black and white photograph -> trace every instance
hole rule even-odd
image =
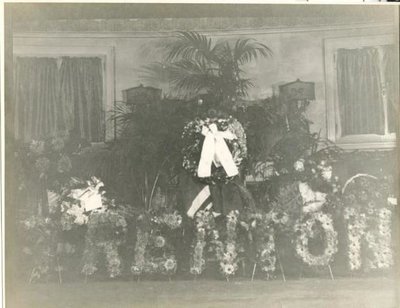
[[[2,73],[3,177],[3,212],[4,303],[6,308],[238,307],[295,308],[400,308],[399,226],[399,158],[397,147],[399,108],[399,5],[382,1],[361,1],[351,4],[309,0],[289,3],[118,3],[4,2]]]

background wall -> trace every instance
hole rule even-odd
[[[40,20],[25,22],[19,21],[14,24],[14,49],[22,48],[33,51],[36,46],[63,47],[67,50],[69,46],[83,46],[89,53],[95,47],[113,47],[115,55],[115,76],[107,82],[114,82],[116,101],[122,100],[122,90],[142,84],[163,88],[164,94],[168,94],[168,85],[151,83],[143,78],[142,66],[161,59],[162,47],[166,41],[171,39],[174,30],[196,30],[210,35],[216,39],[246,37],[255,39],[269,46],[274,54],[272,58],[260,60],[252,63],[246,67],[247,76],[253,79],[255,86],[249,93],[249,99],[266,98],[278,90],[278,85],[298,79],[315,82],[316,88],[316,101],[309,106],[308,115],[313,124],[311,129],[316,132],[321,131],[321,136],[326,136],[325,80],[324,71],[324,40],[331,38],[343,38],[364,36],[395,33],[397,11],[393,8],[380,8],[374,12],[370,10],[347,12],[342,10],[342,15],[335,12],[329,13],[330,7],[326,6],[318,15],[303,16],[307,11],[299,11],[298,16],[291,11],[291,16],[254,17],[233,18],[229,17],[138,19],[106,19]]]

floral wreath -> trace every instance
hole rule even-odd
[[[204,142],[207,137],[205,130],[212,135],[221,134],[222,138],[220,138],[227,146],[231,154],[234,165],[239,168],[243,160],[247,155],[246,136],[243,127],[239,121],[231,116],[227,118],[221,118],[215,119],[207,118],[203,120],[198,118],[190,122],[184,127],[182,136],[183,142],[182,155],[183,153],[183,161],[182,166],[195,178],[206,184],[226,183],[233,179],[235,175],[229,176],[224,166],[215,161],[210,165],[211,171],[209,176],[199,176],[198,172],[203,150]]]
[[[334,254],[338,251],[338,247],[337,232],[334,230],[332,218],[327,214],[321,212],[317,212],[311,214],[307,220],[296,225],[296,230],[300,232],[300,234],[296,240],[296,252],[298,256],[302,259],[302,261],[311,266],[324,266],[328,265],[331,261]],[[316,222],[320,222],[320,224],[325,233],[325,242],[326,246],[324,252],[317,256],[312,254],[309,250],[308,246],[309,242],[309,238],[315,237],[315,232],[312,227],[315,226]]]

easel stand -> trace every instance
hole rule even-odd
[[[331,280],[334,280],[334,278],[332,270],[330,264],[328,264],[328,267],[330,275]]]

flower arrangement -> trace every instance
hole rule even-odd
[[[373,257],[367,259],[367,268],[372,269],[386,269],[391,267],[394,263],[393,257],[392,242],[391,234],[392,218],[392,211],[386,208],[380,208],[377,213],[379,222],[378,223],[378,228],[375,232],[370,230],[366,235],[366,239],[369,243],[369,247],[373,252]]]
[[[276,231],[293,237],[294,227],[298,219],[302,214],[302,199],[301,195],[299,191],[299,187],[298,182],[293,182],[281,186],[275,198],[275,200],[270,203],[270,208],[271,218],[275,226]]]
[[[255,242],[256,252],[256,260],[259,265],[261,265],[261,270],[266,274],[268,279],[273,277],[273,273],[275,272],[276,268],[276,255],[275,238],[274,240],[275,233],[274,224],[278,222],[278,218],[276,214],[271,212],[267,213],[260,212],[253,214],[249,217],[252,219],[252,223],[250,223],[250,230],[253,234],[252,238],[253,238]],[[282,216],[280,219],[284,219]]]
[[[271,174],[274,179],[278,182],[284,186],[289,185],[292,183],[303,183],[303,186],[307,185],[309,198],[303,201],[308,202],[313,201],[314,193],[326,194],[326,202],[334,204],[340,195],[341,185],[338,176],[333,173],[333,165],[338,159],[338,149],[329,147],[318,151],[310,155],[303,155],[299,157],[291,165],[281,165],[279,158],[272,157],[271,166],[275,170]],[[313,197],[309,195],[313,193]]]
[[[270,204],[271,215],[276,234],[282,241],[279,248],[283,256],[296,256],[305,263],[311,266],[320,266],[329,264],[338,250],[337,234],[333,225],[333,220],[337,218],[342,205],[339,178],[333,174],[332,164],[327,160],[330,156],[324,152],[322,156],[317,153],[306,158],[300,158],[294,162],[293,166],[284,173],[281,168],[278,176],[280,185],[274,199]],[[295,243],[294,251],[291,243]]]
[[[361,242],[362,236],[365,232],[367,225],[366,218],[366,214],[361,214],[357,215],[356,211],[351,208],[346,208],[344,211],[344,218],[347,223],[348,248],[347,252],[348,256],[349,266],[350,270],[356,270],[360,269],[362,264],[361,257]]]
[[[327,214],[320,212],[315,212],[308,216],[307,219],[300,220],[296,226],[296,230],[299,234],[296,240],[295,247],[296,245],[296,252],[303,262],[311,266],[327,266],[331,262],[334,255],[338,250],[338,246],[337,233],[334,228],[332,218]],[[322,229],[324,241],[323,241],[325,246],[323,252],[318,255],[314,255],[309,248],[309,238],[316,238],[317,223],[318,223],[318,227]]]
[[[383,269],[390,268],[393,264],[393,257],[391,231],[392,221],[392,212],[395,199],[391,197],[390,189],[391,179],[385,178],[383,180],[367,174],[360,174],[349,179],[344,187],[344,201],[345,207],[343,212],[343,216],[346,223],[348,238],[348,248],[347,252],[349,265],[350,270],[361,270],[364,266],[364,270]]]
[[[101,210],[105,208],[103,203],[106,201],[104,195],[105,192],[100,190],[104,185],[101,180],[93,176],[90,180],[86,181],[76,178],[71,178],[70,181],[61,188],[61,193],[59,194],[51,190],[47,190],[49,205],[49,213],[53,215],[60,214],[60,219],[63,231],[68,231],[73,229],[78,226],[86,225],[88,222],[89,216],[92,210]]]
[[[90,181],[85,182],[77,178],[71,178],[62,186],[58,187],[58,192],[47,190],[48,208],[48,212],[46,216],[42,214],[34,215],[23,221],[23,230],[29,231],[27,235],[23,238],[28,240],[27,247],[23,248],[25,252],[33,255],[36,263],[46,264],[46,265],[35,266],[32,273],[33,281],[48,272],[49,276],[53,269],[57,271],[61,283],[62,277],[61,272],[66,270],[64,262],[68,262],[68,258],[76,252],[74,248],[72,253],[70,247],[75,246],[76,242],[70,243],[71,238],[78,236],[83,238],[86,232],[87,228],[77,228],[87,224],[91,213],[82,201],[80,192],[85,191],[102,182],[93,176]],[[43,143],[35,142],[32,151],[35,152],[42,151]],[[59,150],[64,143],[54,141],[53,145]],[[101,198],[100,193],[97,189],[94,194]],[[104,211],[105,207],[102,206],[98,208]],[[77,231],[71,233],[72,230]]]
[[[127,230],[127,223],[124,217],[114,210],[106,210],[102,211],[97,211],[90,214],[88,221],[88,227],[86,235],[86,241],[83,257],[84,266],[81,272],[87,276],[94,274],[97,269],[97,264],[101,253],[105,254],[107,262],[107,268],[110,278],[118,277],[121,273],[121,260],[118,251],[118,247],[125,242],[125,237]]]
[[[25,241],[25,245],[22,251],[26,255],[28,255],[33,262],[33,265],[29,280],[30,283],[37,281],[43,278],[48,278],[53,271],[57,269],[58,262],[57,255],[57,250],[59,227],[52,219],[39,216],[31,216],[21,222],[23,233],[23,240]]]
[[[30,144],[23,143],[18,145],[18,149],[15,153],[15,157],[18,161],[18,168],[17,172],[19,184],[18,189],[20,193],[18,194],[19,202],[23,203],[32,204],[31,212],[34,214],[47,215],[48,211],[45,195],[48,188],[58,192],[61,186],[65,184],[69,179],[72,168],[72,163],[70,157],[71,153],[66,145],[69,136],[60,136],[58,137],[52,137],[45,140],[33,140]]]
[[[65,152],[66,148],[65,146],[68,140],[68,136],[59,136],[55,137],[52,137],[45,140],[34,140],[29,144],[22,144],[20,150],[17,154],[20,158],[28,175],[33,176],[37,179],[48,179],[49,177],[53,180],[59,179],[60,176],[68,174],[72,168],[72,164],[69,155]]]
[[[170,242],[171,237],[175,235],[174,232],[178,231],[182,223],[182,216],[176,211],[165,211],[163,212],[151,217],[149,213],[139,215],[136,222],[137,226],[136,241],[134,252],[134,261],[131,267],[132,274],[139,276],[143,274],[153,274],[157,273],[169,276],[173,275],[177,269],[177,263],[175,255],[174,247]]]
[[[176,211],[171,212],[173,213],[164,213],[158,216],[154,216],[153,219],[154,223],[158,224],[159,225],[164,225],[172,230],[174,230],[180,227],[181,227],[182,221],[182,216]]]
[[[215,154],[211,159],[212,165],[210,165],[211,171],[207,176],[202,176],[198,173],[205,141],[208,134],[211,139],[215,140],[219,139],[221,143],[220,146],[216,147],[215,151],[220,151],[223,144],[227,146],[235,166],[239,167],[247,156],[246,137],[243,127],[237,120],[232,117],[226,118],[207,118],[203,120],[198,118],[190,122],[184,127],[182,136],[183,144],[182,152],[183,156],[183,161],[182,165],[185,170],[191,174],[194,178],[198,179],[207,184],[226,183],[230,181],[236,174],[228,175],[225,169],[224,162],[215,160]],[[225,160],[227,155],[221,155]],[[211,152],[207,148],[206,152]]]
[[[238,268],[238,255],[236,239],[237,239],[237,229],[239,213],[238,211],[231,211],[226,218],[226,237],[224,243],[220,237],[220,233],[217,229],[213,215],[208,211],[199,211],[196,215],[195,219],[196,231],[196,237],[193,246],[193,255],[192,253],[190,272],[194,275],[200,275],[204,270],[206,266],[206,262],[204,250],[207,244],[207,239],[209,239],[210,247],[210,251],[214,252],[219,264],[220,271],[225,278],[229,279],[229,277],[234,275]]]
[[[190,273],[194,275],[200,275],[204,270],[206,265],[206,261],[204,257],[204,250],[206,246],[206,239],[207,233],[214,232],[214,237],[216,240],[219,236],[218,230],[212,230],[215,229],[215,223],[214,218],[210,212],[206,211],[197,211],[195,218],[196,237],[194,241],[192,257],[191,260]]]
[[[149,240],[149,232],[147,232],[139,228],[137,229],[136,238],[136,243],[134,253],[135,254],[134,259],[134,263],[131,267],[131,272],[135,275],[141,275],[144,271],[145,273],[146,260],[145,256],[146,250]]]
[[[83,208],[81,207],[76,203],[72,203],[72,204],[64,200],[61,204],[61,222],[62,228],[65,232],[66,231],[72,230],[75,226],[79,226],[87,224],[88,220],[88,215],[85,213]]]
[[[212,233],[213,237],[213,241],[215,245],[216,255],[219,261],[220,269],[221,273],[227,278],[234,275],[237,270],[238,266],[238,256],[236,244],[237,233],[236,229],[238,222],[239,211],[232,211],[227,215],[226,228],[226,239],[224,244],[219,239],[218,234],[215,232]]]

